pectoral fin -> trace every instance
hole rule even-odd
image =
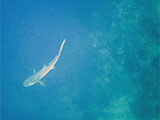
[[[46,86],[42,80],[37,81],[41,84],[39,85]]]

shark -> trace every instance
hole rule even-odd
[[[55,69],[55,64],[56,64],[58,60],[61,55],[62,50],[65,42],[67,41],[64,39],[59,50],[58,55],[55,56],[54,59],[53,59],[46,65],[44,65],[42,69],[40,69],[37,73],[35,69],[33,69],[33,75],[31,76],[23,82],[23,86],[26,87],[32,86],[33,85],[37,83],[38,83],[43,86],[46,86],[42,80],[42,78],[48,74],[51,70]]]

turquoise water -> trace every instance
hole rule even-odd
[[[160,2],[156,0],[122,0],[61,0],[2,0],[1,9],[1,70],[1,119],[4,120],[159,120],[160,108],[159,66],[160,44],[159,18],[160,12]],[[46,86],[44,87],[38,84],[28,87],[23,86],[24,80],[33,75],[33,69],[40,70],[44,64],[48,64],[57,54],[63,39],[67,39],[59,60],[55,66],[55,70],[48,73],[43,79]]]

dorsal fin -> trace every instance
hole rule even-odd
[[[35,74],[36,73],[36,69],[34,67],[33,69],[33,73]]]
[[[46,68],[46,65],[44,64],[43,68]]]

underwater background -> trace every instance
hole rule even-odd
[[[160,61],[159,57],[160,53],[160,24],[159,20],[160,14],[160,2],[157,0],[2,0],[1,5],[1,93],[0,116],[1,120],[160,120],[160,79],[159,77]],[[44,87],[38,84],[28,87],[23,87],[23,82],[32,75],[34,67],[38,71],[42,68],[44,64],[47,64],[57,55],[60,45],[65,38],[66,42],[59,60],[55,66],[55,70],[50,71],[43,79],[46,86]]]

